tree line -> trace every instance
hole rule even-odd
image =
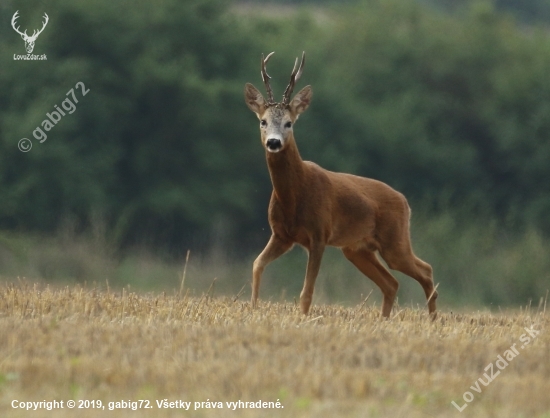
[[[547,30],[542,24],[526,26],[495,7],[475,5],[456,15],[442,12],[426,4],[395,0],[329,5],[312,13],[306,6],[290,13],[251,15],[223,0],[137,2],[132,8],[104,0],[53,0],[44,2],[43,11],[26,1],[18,3],[21,27],[39,27],[44,10],[51,17],[47,27],[37,40],[34,53],[48,56],[44,61],[13,60],[12,54],[24,54],[24,43],[8,24],[0,28],[0,47],[6,52],[0,71],[0,229],[51,233],[70,217],[84,230],[98,218],[106,222],[114,240],[124,246],[137,242],[176,249],[219,239],[243,249],[269,236],[266,213],[271,188],[256,121],[243,102],[243,85],[249,81],[262,89],[259,64],[261,53],[276,52],[269,65],[276,97],[282,94],[296,56],[305,50],[308,57],[301,83],[313,85],[313,103],[294,128],[302,156],[330,169],[381,179],[404,193],[414,206],[426,211],[456,210],[477,218],[496,219],[508,228],[522,229],[532,225],[550,235],[550,52]],[[90,91],[39,140],[32,133],[79,82]],[[9,22],[16,8],[0,7],[1,22]],[[32,150],[22,153],[16,146],[22,137],[32,141]]]

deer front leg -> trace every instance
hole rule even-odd
[[[257,306],[257,302],[262,274],[266,266],[289,250],[292,246],[292,242],[288,242],[273,234],[265,248],[256,259],[253,264],[253,271],[252,292],[251,303],[254,308]]]
[[[317,243],[312,245],[309,250],[308,261],[305,280],[303,289],[300,295],[300,299],[301,309],[303,314],[308,314],[312,299],[316,279],[320,268],[321,262],[325,247],[325,244]]]

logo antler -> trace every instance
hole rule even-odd
[[[19,26],[16,27],[16,21],[19,16],[17,10],[13,16],[11,21],[13,29],[19,34],[20,34],[25,43],[25,47],[28,53],[32,53],[37,38],[42,32],[45,28],[49,20],[48,14],[44,13],[44,20],[42,28],[39,30],[34,30],[32,35],[30,36],[27,35],[27,29],[23,32],[19,31]]]

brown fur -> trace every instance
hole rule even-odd
[[[273,188],[268,214],[272,235],[267,245],[253,264],[252,303],[256,307],[262,273],[266,266],[297,243],[308,249],[308,262],[304,286],[300,298],[302,313],[307,314],[311,304],[315,282],[325,247],[329,245],[341,248],[345,256],[363,273],[377,284],[383,293],[382,316],[389,317],[399,285],[397,281],[381,263],[376,255],[377,251],[390,268],[403,272],[418,281],[424,289],[430,313],[435,313],[437,293],[434,288],[431,266],[414,255],[410,242],[409,229],[410,208],[404,196],[380,181],[348,174],[328,171],[314,163],[302,160],[291,128],[285,127],[285,123],[294,124],[300,114],[306,110],[311,100],[311,89],[308,85],[298,93],[286,108],[267,104],[257,89],[248,83],[245,88],[245,99],[248,106],[266,124],[261,126],[262,141],[266,150],[266,157]],[[270,152],[265,143],[270,137],[282,138],[283,146],[278,152]]]

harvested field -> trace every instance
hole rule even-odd
[[[321,417],[550,417],[550,336],[545,305],[516,312],[491,313],[485,312],[460,313],[440,312],[436,320],[430,322],[427,311],[397,307],[390,320],[379,320],[379,307],[368,303],[352,308],[314,304],[310,315],[305,318],[294,303],[261,302],[258,309],[252,310],[247,302],[226,297],[216,298],[101,290],[74,286],[55,288],[17,283],[0,286],[0,416],[7,417],[179,417],[185,416],[248,417],[258,416]],[[27,411],[13,406],[25,406],[19,402],[54,401],[64,401],[63,409]],[[158,407],[164,400],[189,402],[190,410]],[[271,402],[273,407],[259,410],[244,402]],[[146,406],[149,400],[150,409],[116,409],[109,412],[109,406]],[[66,407],[68,400],[75,400],[78,411]],[[488,364],[493,364],[493,382],[484,373],[491,375]],[[452,404],[453,400],[459,408],[467,405],[461,413]],[[509,361],[497,363],[499,357]]]

